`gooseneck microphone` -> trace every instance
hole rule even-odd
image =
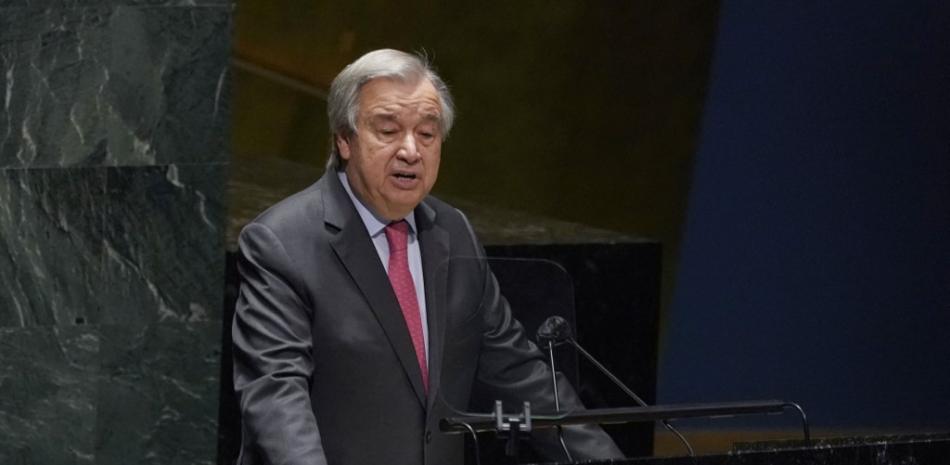
[[[569,323],[562,317],[555,315],[544,320],[538,328],[536,335],[539,342],[545,342],[550,341],[558,344],[568,339],[572,339],[572,333]]]
[[[554,347],[563,343],[569,343],[592,364],[641,407],[649,407],[644,401],[578,343],[573,337],[570,324],[562,317],[556,315],[546,318],[539,327],[536,334],[539,345],[548,346],[553,374],[554,370]],[[682,442],[686,448],[690,457],[695,457],[694,450],[684,436],[666,420],[661,420],[662,424]],[[557,396],[557,387],[555,378],[555,396]],[[558,403],[556,398],[556,408]]]
[[[554,351],[555,342],[563,337],[563,331],[566,330],[569,336],[570,327],[562,317],[550,317],[542,323],[537,332],[537,339],[540,346],[547,341],[551,371],[551,376],[554,396],[555,408],[555,412],[560,412],[559,397]],[[572,455],[564,440],[562,427],[558,426],[556,429],[561,446],[564,453],[569,462],[574,463]]]

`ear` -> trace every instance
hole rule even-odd
[[[337,134],[335,137],[335,142],[337,146],[340,156],[344,160],[349,160],[351,154],[349,141],[341,135]]]

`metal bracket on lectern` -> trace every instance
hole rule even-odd
[[[530,402],[525,401],[523,404],[523,410],[521,414],[517,415],[505,415],[503,412],[503,406],[501,400],[495,400],[495,407],[494,415],[495,423],[495,430],[499,436],[507,439],[505,449],[507,457],[518,457],[518,443],[521,437],[529,434],[532,430],[532,426]]]

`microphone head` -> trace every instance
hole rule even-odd
[[[571,329],[570,324],[562,317],[555,315],[544,320],[538,328],[536,336],[539,343],[544,344],[550,341],[556,344],[572,338]]]

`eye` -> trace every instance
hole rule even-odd
[[[418,128],[417,132],[419,139],[425,142],[429,142],[433,141],[438,136],[438,132],[434,129],[428,127]]]

